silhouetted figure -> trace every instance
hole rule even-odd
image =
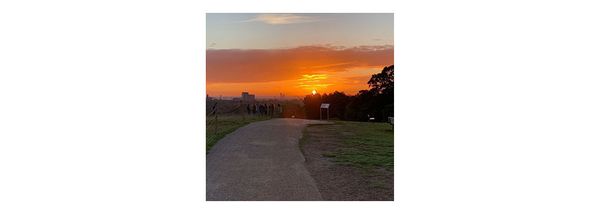
[[[246,107],[247,113],[247,114],[251,114],[251,111],[250,106],[248,103]]]
[[[270,115],[270,110],[269,112],[270,108],[269,110],[269,104],[265,104],[265,115],[268,116]]]

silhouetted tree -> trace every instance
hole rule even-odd
[[[304,99],[304,106],[306,114],[306,118],[309,119],[319,119],[319,113],[321,101],[321,95],[317,93],[318,94],[312,95],[307,95]]]
[[[350,101],[351,97],[342,92],[335,91],[335,92],[327,95],[327,94],[323,95],[323,103],[330,103],[330,116],[331,118],[335,118],[343,120],[345,119],[345,115],[346,107]]]
[[[372,75],[371,79],[368,82],[371,91],[373,91],[377,94],[392,94],[393,96],[394,84],[394,67],[392,64],[391,66],[385,67],[384,68],[381,73],[376,74]]]
[[[394,84],[394,65],[385,67],[380,73],[372,75],[371,79],[368,82],[370,89],[368,90],[362,90],[355,96],[351,100],[346,109],[346,119],[353,120],[364,121],[368,120],[368,115],[374,116],[379,121],[386,121],[388,116],[393,116],[393,106]]]
[[[368,82],[369,90],[361,90],[354,96],[348,96],[342,92],[335,91],[333,94],[325,94],[307,95],[303,100],[307,119],[319,119],[320,103],[330,103],[330,117],[344,120],[367,121],[369,115],[375,117],[377,121],[387,121],[387,117],[393,116],[394,75],[394,65],[384,67],[380,74],[374,74]]]

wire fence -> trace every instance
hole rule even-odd
[[[272,103],[249,103],[225,101],[221,101],[217,100],[207,106],[206,124],[207,135],[210,134],[216,135],[225,130],[230,129],[233,124],[237,124],[261,120],[276,117],[281,117],[283,110],[283,106]]]

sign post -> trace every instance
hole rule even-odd
[[[327,120],[329,120],[329,108],[330,104],[328,103],[322,103],[320,107],[320,120],[322,120],[322,109],[326,109],[327,113]]]

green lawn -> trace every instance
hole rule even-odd
[[[215,123],[214,117],[207,118],[206,140],[207,152],[221,139],[230,133],[241,127],[253,122],[265,120],[270,119],[270,117],[258,116],[246,116],[244,117],[237,115],[233,116],[219,116]]]
[[[323,156],[332,158],[339,163],[349,164],[357,167],[370,169],[377,168],[384,168],[391,171],[393,170],[394,156],[394,145],[393,130],[391,125],[387,123],[374,123],[360,122],[336,121],[335,125],[331,125],[331,130],[337,133],[342,142],[341,146],[333,152],[326,153]]]

